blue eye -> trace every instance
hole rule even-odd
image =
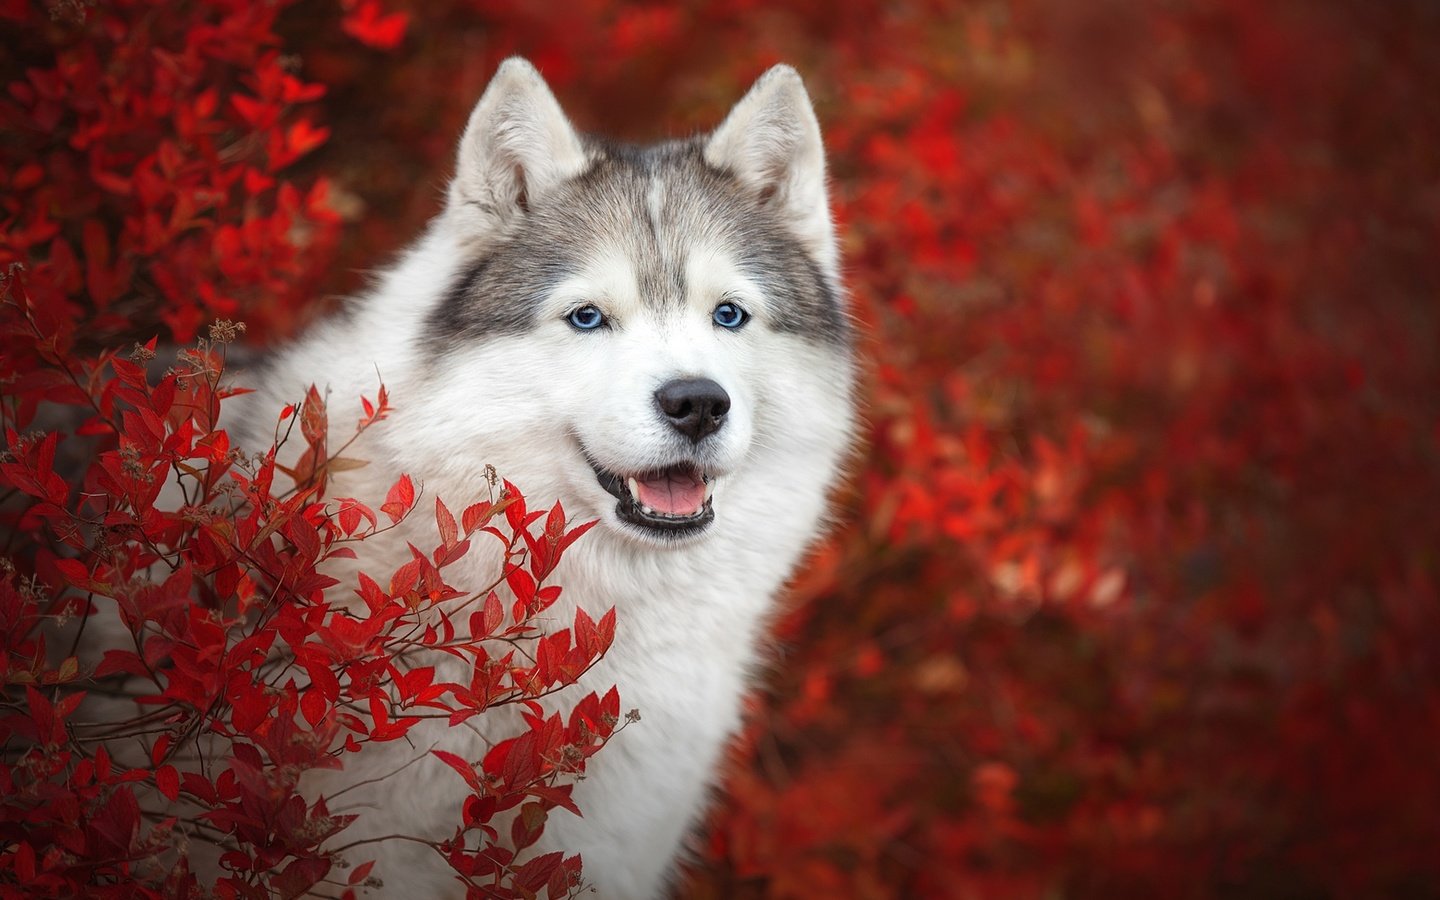
[[[712,317],[715,324],[728,329],[735,329],[740,327],[748,320],[749,316],[745,311],[735,304],[726,302],[717,306],[713,312]]]
[[[581,330],[594,330],[606,324],[606,319],[603,313],[596,307],[592,305],[587,305],[574,310],[568,315],[567,320],[574,328]]]

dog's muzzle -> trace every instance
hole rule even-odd
[[[616,513],[622,521],[654,533],[671,536],[686,536],[701,533],[713,522],[714,514],[712,502],[713,478],[695,463],[684,462],[661,469],[627,476],[605,469],[587,458],[601,487],[617,499]]]

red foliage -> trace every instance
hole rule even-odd
[[[576,814],[569,780],[618,728],[619,694],[589,695],[567,715],[546,715],[535,700],[574,682],[610,647],[616,625],[613,608],[597,622],[580,609],[571,628],[544,635],[537,623],[562,590],[545,582],[564,550],[594,523],[568,528],[562,507],[531,511],[513,485],[464,509],[458,521],[439,497],[434,501],[439,544],[390,573],[386,588],[361,573],[354,605],[324,594],[339,583],[321,569],[415,512],[419,498],[407,475],[396,481],[381,508],[388,526],[361,499],[324,497],[326,472],[359,462],[326,454],[326,407],[313,387],[299,410],[285,409],[278,431],[297,420],[308,449],[294,471],[276,465],[277,446],[256,459],[230,448],[226,432],[216,430],[224,345],[236,329],[223,320],[153,386],[139,363],[106,352],[95,360],[69,359],[52,348],[70,344],[69,328],[45,332],[18,269],[6,279],[6,341],[33,341],[52,383],[6,405],[8,455],[0,467],[0,483],[28,499],[7,512],[7,531],[26,540],[26,552],[4,566],[0,595],[6,629],[5,683],[13,692],[0,716],[0,742],[12,749],[0,766],[0,860],[29,895],[188,896],[198,886],[182,850],[208,841],[223,849],[216,891],[225,896],[298,896],[329,876],[337,847],[319,849],[357,817],[329,814],[323,798],[308,804],[296,787],[306,770],[337,767],[366,744],[399,740],[424,717],[445,717],[453,725],[502,705],[524,704],[527,730],[498,744],[476,763],[445,755],[474,791],[452,839],[432,845],[484,896],[568,896],[580,882],[579,857],[521,857],[556,806]],[[98,435],[101,447],[74,490],[56,471],[60,434],[24,433],[26,398],[84,407],[76,435]],[[482,534],[503,544],[504,571],[488,586],[457,591],[443,575]],[[40,626],[77,617],[111,619],[116,641],[84,641]],[[435,653],[460,658],[471,671],[465,682],[436,681]],[[384,388],[356,428],[361,432],[390,411]],[[179,508],[166,512],[156,498],[172,479],[179,487]],[[508,842],[491,821],[519,807]],[[517,599],[507,612],[495,591],[507,581]],[[295,482],[288,491],[274,484],[278,468]],[[358,867],[347,884],[364,881],[369,864]],[[99,661],[85,657],[87,645],[104,649]]]
[[[306,108],[325,95],[325,86],[297,77],[273,30],[282,5],[224,2],[163,11],[143,2],[121,2],[90,11],[84,3],[56,1],[45,11],[13,3],[0,12],[6,19],[7,90],[0,102],[0,125],[6,133],[0,207],[6,226],[0,268],[21,261],[31,268],[27,284],[36,304],[50,315],[85,322],[84,349],[92,351],[127,335],[155,333],[161,325],[178,340],[189,341],[208,318],[240,315],[264,330],[293,323],[290,313],[316,292],[337,235],[337,217],[326,202],[327,182],[318,178],[302,189],[283,172],[326,139],[329,130],[307,118]],[[271,311],[264,317],[250,315],[258,305]]]
[[[324,499],[326,466],[349,464],[314,446],[273,508],[180,517],[148,508],[158,483],[178,468],[200,495],[270,496],[272,469],[242,466],[214,431],[215,364],[200,359],[154,386],[105,348],[166,329],[185,341],[214,316],[244,316],[253,339],[293,331],[309,298],[358,286],[350,266],[372,265],[432,212],[456,134],[496,61],[514,51],[534,59],[584,127],[643,138],[658,113],[675,128],[707,126],[765,64],[784,57],[805,72],[826,130],[854,300],[872,337],[868,453],[847,503],[852,523],[816,558],[780,631],[792,648],[756,712],[689,884],[689,896],[1428,896],[1439,879],[1440,517],[1440,238],[1437,19],[1426,4],[972,2],[625,5],[595,0],[555,6],[451,0],[419,4],[149,6],[52,1],[46,12],[8,3],[0,145],[0,263],[27,266],[4,312],[6,450],[7,526],[23,537],[2,593],[8,734],[46,753],[7,754],[0,868],[37,893],[127,877],[166,890],[142,858],[169,859],[181,815],[256,838],[234,863],[284,893],[325,874],[303,822],[326,818],[275,781],[276,721],[328,743],[309,766],[398,734],[416,714],[464,716],[574,676],[616,623],[587,617],[541,644],[533,665],[489,667],[438,624],[424,639],[476,662],[471,684],[439,685],[386,664],[395,636],[446,600],[443,570],[474,534],[490,534],[529,560],[504,576],[526,606],[508,610],[466,585],[475,635],[525,627],[566,534],[511,505],[502,524],[436,506],[438,545],[384,582],[361,582],[369,619],[328,608],[313,564],[414,509],[413,485],[381,498]],[[102,671],[145,679],[174,736],[147,764],[124,762],[74,725],[92,664],[40,652],[36,620],[85,595],[107,596],[162,643],[106,658]],[[477,793],[451,857],[477,879],[488,814],[520,806],[505,844],[527,846],[544,810],[567,805],[562,783],[532,765],[559,742],[595,747],[619,707],[596,697],[567,721],[541,721],[482,761],[445,760]],[[25,435],[42,400],[86,408],[101,451],[82,484],[55,474],[75,439]],[[187,726],[223,740],[213,782],[165,762]],[[506,885],[568,891],[571,862],[543,857],[511,866]],[[278,642],[304,649],[307,687],[266,665]],[[299,441],[314,433],[319,397],[300,409]],[[138,810],[178,801],[173,825]],[[510,791],[490,804],[483,771]]]
[[[311,292],[337,232],[322,180],[303,188],[277,174],[327,139],[329,130],[293,113],[325,92],[291,73],[272,30],[278,7],[214,6],[162,15],[144,3],[97,10],[56,5],[50,24],[23,9],[6,11],[33,26],[12,57],[52,56],[7,81],[3,275],[3,508],[8,553],[0,577],[5,643],[0,732],[0,896],[191,896],[201,888],[226,896],[299,896],[324,881],[350,895],[371,877],[372,863],[332,873],[351,815],[334,815],[296,790],[305,771],[338,767],[367,744],[400,740],[425,717],[458,723],[504,704],[525,706],[523,729],[476,762],[446,757],[473,792],[450,840],[431,843],[477,896],[565,897],[583,883],[579,857],[526,854],[556,807],[576,815],[571,782],[621,725],[618,692],[584,697],[567,715],[547,715],[535,700],[576,681],[611,645],[615,610],[547,635],[538,624],[562,591],[547,581],[562,553],[591,526],[570,526],[560,506],[532,511],[512,484],[455,514],[436,497],[437,546],[377,581],[361,573],[354,602],[341,602],[327,564],[415,513],[419,497],[407,476],[380,498],[328,498],[329,475],[365,463],[327,449],[327,407],[314,388],[278,422],[276,446],[257,458],[236,450],[218,427],[225,348],[245,328],[221,319],[157,381],[146,375],[155,340],[126,357],[96,347],[162,323],[182,341],[214,315],[267,308],[262,325],[283,327],[289,299]],[[479,538],[499,541],[504,565],[491,585],[455,588],[444,574]],[[377,16],[372,3],[346,19],[345,30],[378,47],[397,41],[405,17]],[[200,884],[189,863],[209,843],[221,876]],[[436,654],[459,658],[470,675],[458,682],[436,680]],[[384,387],[357,426],[357,435],[390,412]],[[292,468],[276,464],[277,447],[292,438],[305,446]],[[496,592],[505,583],[517,599],[507,610]]]

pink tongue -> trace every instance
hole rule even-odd
[[[662,514],[677,516],[695,515],[702,507],[705,497],[705,482],[697,475],[677,470],[672,470],[649,479],[637,479],[638,501],[643,505]]]

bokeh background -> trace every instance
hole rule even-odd
[[[776,659],[705,833],[698,835],[683,897],[1227,898],[1440,897],[1440,3],[1423,0],[1090,0],[619,3],[462,0],[186,4],[1,2],[0,262],[27,261],[33,294],[86,321],[85,338],[98,348],[159,333],[184,340],[216,315],[244,318],[256,343],[285,337],[353,291],[437,210],[462,122],[500,59],[517,52],[534,60],[580,127],[641,141],[710,128],[768,64],[786,60],[804,73],[826,136],[854,312],[864,328],[866,427],[838,530],[799,579],[778,630]]]

